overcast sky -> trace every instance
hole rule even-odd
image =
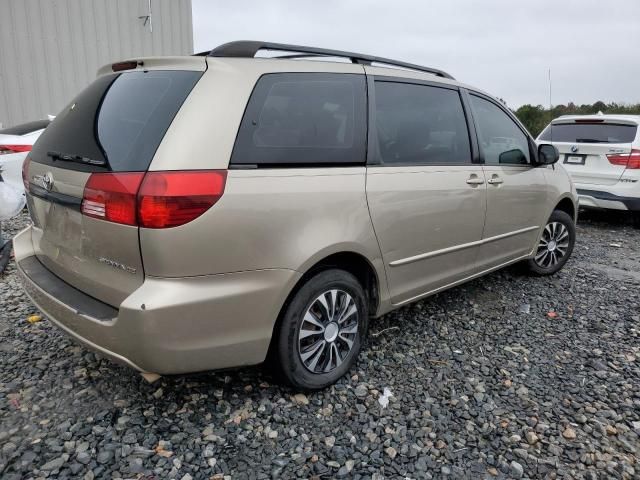
[[[194,45],[196,53],[233,40],[261,40],[356,51],[441,68],[459,80],[504,98],[512,108],[527,103],[548,105],[548,68],[552,69],[552,103],[592,103],[598,100],[640,103],[640,0],[389,0],[383,1],[349,0],[319,0],[219,1],[193,0]]]

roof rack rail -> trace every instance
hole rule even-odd
[[[270,50],[288,52],[296,52],[296,55],[289,55],[275,58],[332,57],[345,58],[350,59],[352,63],[368,65],[376,63],[429,73],[441,77],[454,80],[451,75],[441,70],[386,58],[350,52],[320,48],[286,44],[257,41],[234,41],[219,46],[210,51],[207,51],[196,54],[198,56],[254,58],[257,52],[261,50]]]

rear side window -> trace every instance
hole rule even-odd
[[[466,121],[459,94],[456,90],[415,84],[383,81],[375,81],[375,117],[378,145],[379,163],[393,165],[438,165],[471,163],[471,152]]]
[[[525,165],[530,162],[529,139],[517,125],[500,107],[489,101],[472,94],[470,98],[478,134],[478,138],[484,158],[485,164],[516,165]]]
[[[554,124],[547,126],[540,136],[539,140],[552,142],[583,143],[632,143],[636,136],[638,126],[607,123],[574,123],[572,124]]]
[[[143,72],[128,72],[100,77],[82,92],[60,113],[43,133],[31,154],[31,160],[57,167],[83,171],[146,171],[162,139],[173,119],[202,73],[190,71],[147,71]]]
[[[21,136],[25,135],[41,130],[45,128],[50,124],[50,120],[38,120],[34,121],[9,127],[4,129],[0,129],[0,134],[13,135]]]
[[[344,74],[288,73],[284,74],[268,74],[261,77],[255,87],[246,109],[238,134],[231,160],[231,165],[286,166],[305,166],[335,164],[364,164],[366,151],[366,95],[364,75]]]

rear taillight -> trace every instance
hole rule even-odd
[[[186,224],[201,215],[217,202],[224,192],[226,180],[226,171],[173,171],[169,172],[127,173],[96,173],[91,175],[85,187],[81,210],[83,214],[111,222],[157,229],[174,227]]]
[[[630,153],[620,154],[607,154],[607,157],[610,163],[612,164],[626,167],[628,169],[640,169],[640,150],[636,149],[632,149]]]
[[[95,173],[90,176],[85,186],[81,209],[82,213],[88,216],[126,225],[137,225],[136,196],[145,173]]]
[[[24,161],[22,165],[22,178],[25,190],[25,191],[29,192],[29,182],[28,173],[30,161],[31,161],[29,156],[27,156]]]
[[[627,169],[640,169],[640,150],[636,149],[634,149],[630,153],[627,165]]]
[[[224,192],[226,180],[226,171],[184,171],[180,172],[150,172],[146,174],[138,195],[139,206],[138,210],[140,226],[147,228],[167,228],[179,226],[188,223],[201,215],[217,202]]]
[[[24,152],[28,152],[32,150],[32,145],[18,145],[14,144],[8,145],[3,143],[0,147],[0,155],[17,153]]]

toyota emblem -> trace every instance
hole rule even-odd
[[[53,189],[54,180],[51,173],[49,172],[43,176],[41,181],[42,185],[43,188],[49,192]]]

